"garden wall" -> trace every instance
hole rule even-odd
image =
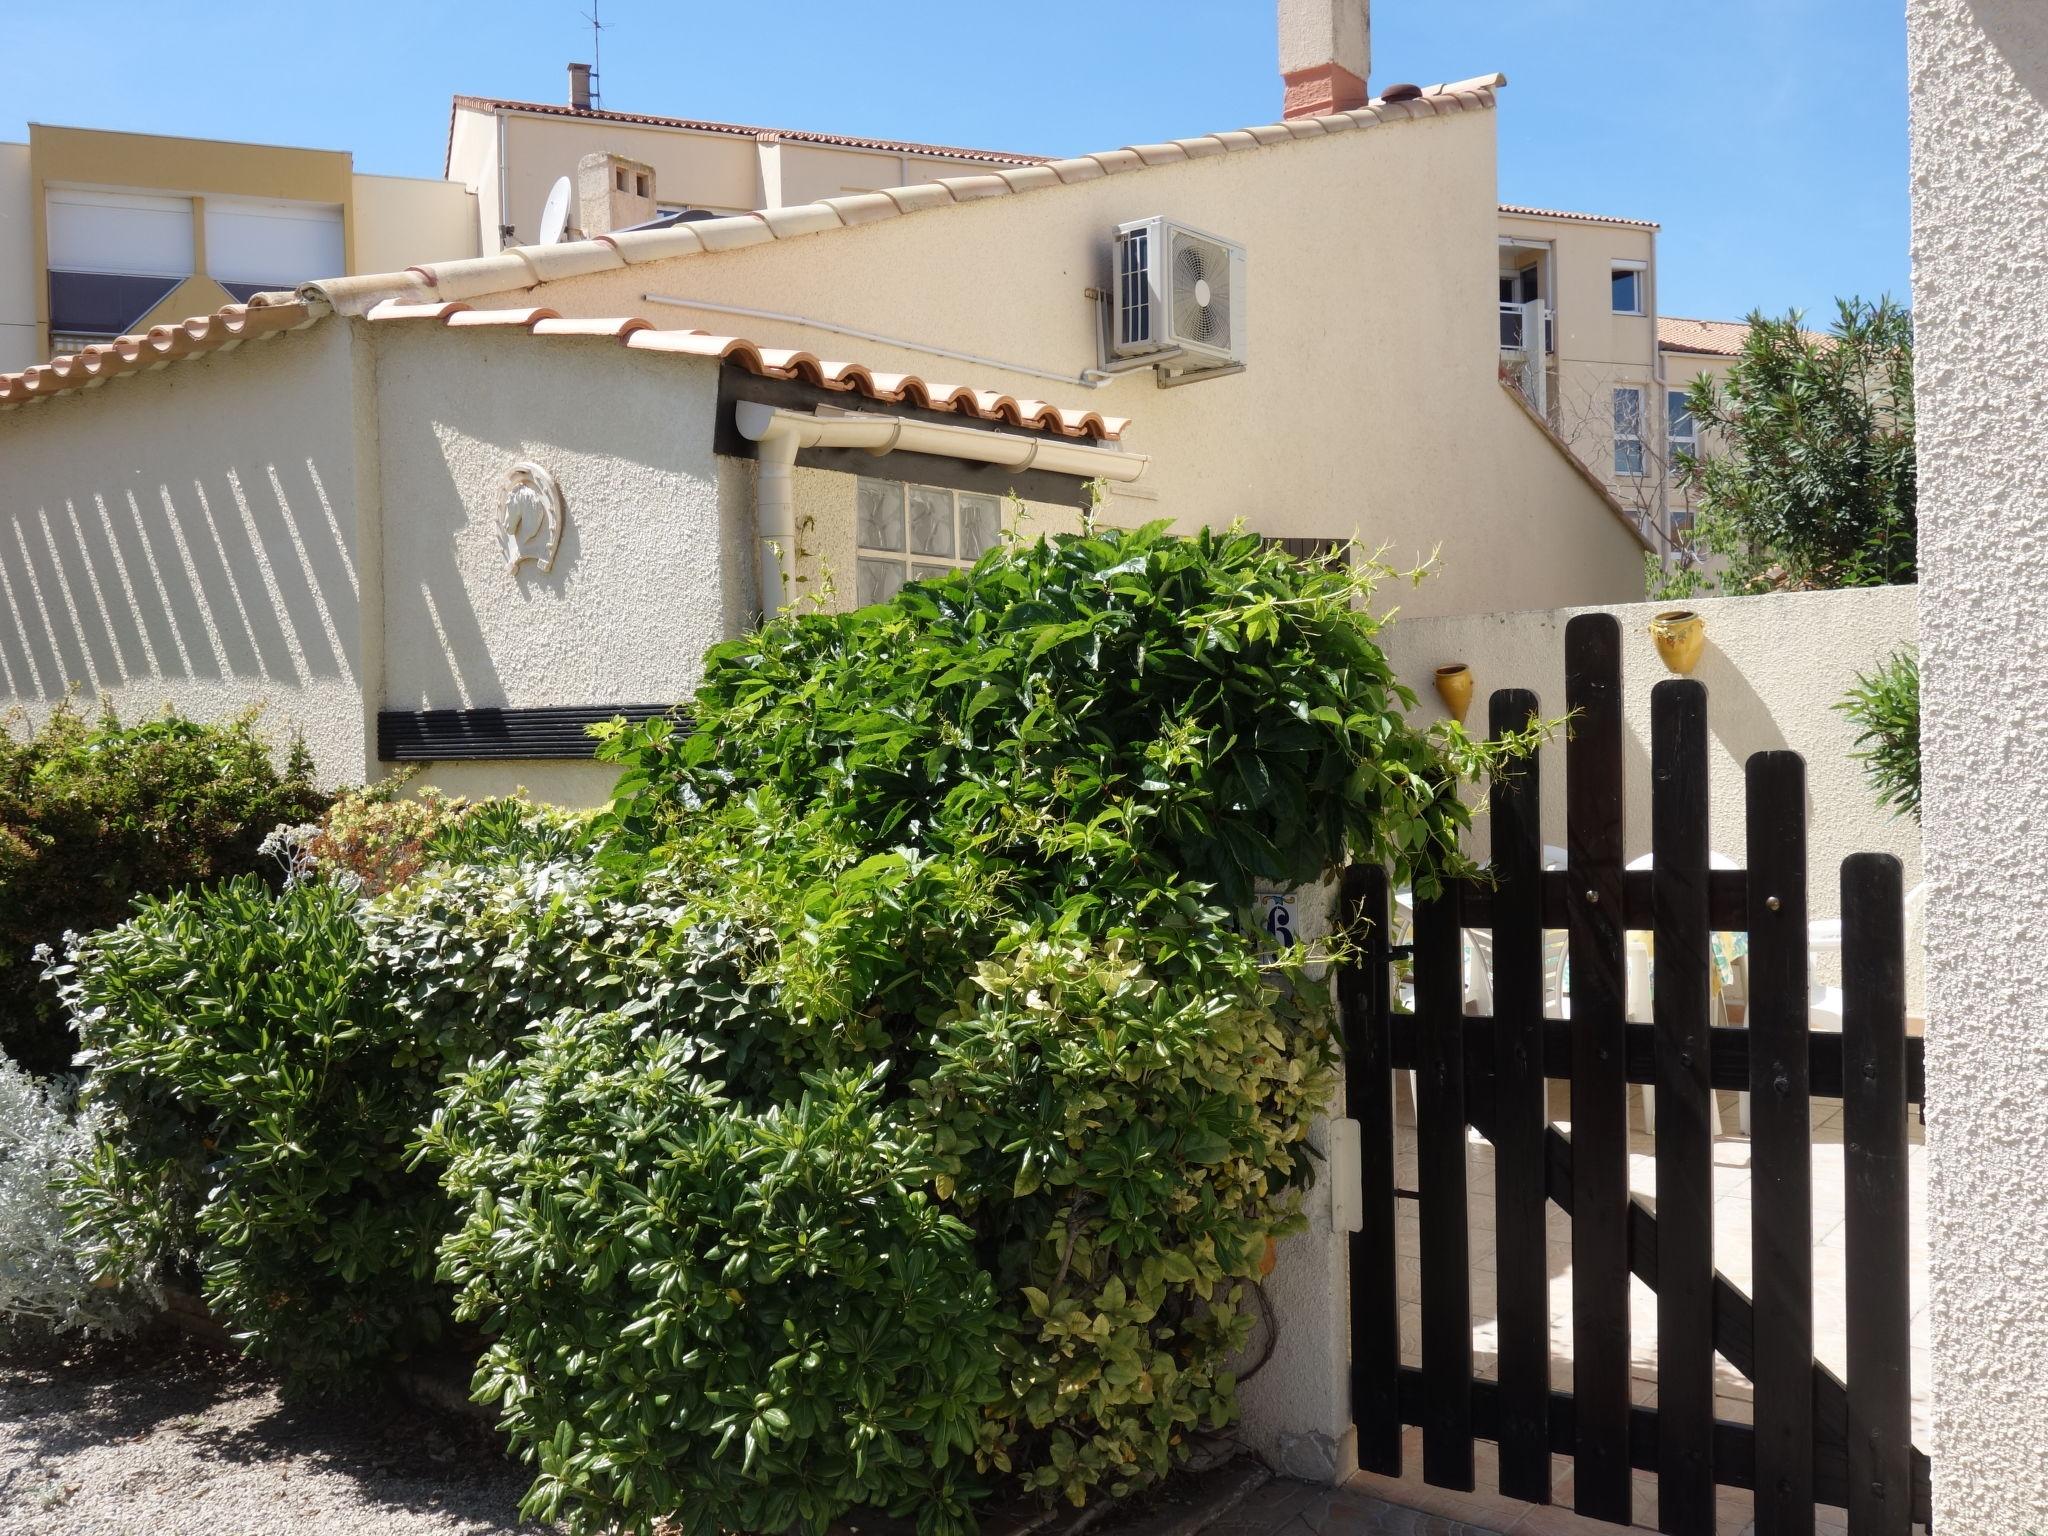
[[[1809,801],[1809,904],[1814,919],[1839,915],[1839,864],[1850,853],[1875,850],[1900,857],[1908,892],[1923,880],[1918,823],[1880,808],[1852,754],[1856,729],[1833,706],[1863,673],[1918,637],[1917,588],[1891,587],[1687,601],[1706,618],[1706,648],[1692,675],[1708,689],[1710,731],[1710,848],[1745,864],[1744,763],[1756,751],[1791,748],[1806,759]],[[1671,675],[1658,659],[1646,626],[1672,603],[1637,604],[1397,621],[1384,632],[1384,646],[1401,679],[1418,694],[1418,719],[1444,713],[1433,686],[1433,668],[1459,660],[1471,666],[1476,681],[1467,726],[1484,733],[1489,695],[1500,687],[1531,687],[1546,718],[1564,715],[1564,629],[1573,614],[1613,612],[1622,628],[1625,716],[1625,857],[1650,852],[1649,700],[1655,683]],[[1555,748],[1545,754],[1542,783],[1545,843],[1565,845],[1563,753]],[[1918,921],[1908,935],[1908,1009],[1922,1013],[1922,933]],[[1822,954],[1814,980],[1839,985],[1838,956]],[[1475,853],[1486,854],[1484,817],[1475,826]]]

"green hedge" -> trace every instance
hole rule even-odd
[[[277,824],[314,820],[327,802],[312,784],[310,759],[297,744],[278,767],[249,714],[222,725],[205,725],[171,715],[123,726],[109,710],[94,723],[63,706],[34,732],[0,730],[0,1050],[39,1074],[67,1067],[76,1042],[33,954],[40,945],[57,945],[66,932],[102,928],[123,920],[137,896],[159,895],[229,876],[266,870],[258,845]]]
[[[976,1502],[1004,1484],[1079,1503],[1144,1487],[1186,1454],[1192,1430],[1231,1421],[1249,1298],[1270,1240],[1299,1228],[1308,1126],[1334,1090],[1338,1052],[1318,954],[1262,954],[1244,919],[1258,888],[1317,882],[1348,858],[1385,862],[1429,889],[1470,820],[1456,786],[1509,751],[1411,727],[1363,601],[1375,571],[1298,564],[1245,534],[1172,537],[1161,527],[1020,542],[858,614],[792,616],[711,653],[688,735],[662,720],[617,730],[603,748],[623,776],[589,839],[531,819],[464,819],[413,877],[371,900],[317,879],[274,898],[246,883],[148,906],[127,927],[85,941],[66,987],[89,1028],[116,1131],[75,1199],[82,1237],[117,1266],[186,1251],[251,1348],[319,1381],[429,1338],[448,1296],[426,1282],[434,1248],[458,1313],[492,1338],[475,1383],[537,1474],[525,1508],[580,1531],[819,1530],[858,1505],[914,1515],[927,1536],[971,1531]]]

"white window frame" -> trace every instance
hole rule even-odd
[[[1648,460],[1643,432],[1646,420],[1646,388],[1641,385],[1619,385],[1612,388],[1614,438],[1613,471],[1617,479],[1641,480],[1647,474]],[[1634,396],[1634,431],[1623,431],[1624,416],[1620,401],[1624,395]],[[1633,447],[1633,467],[1624,464],[1624,450]]]
[[[1667,441],[1667,458],[1675,468],[1678,461],[1678,453],[1684,452],[1697,459],[1699,455],[1699,424],[1684,404],[1690,393],[1685,389],[1667,389],[1666,429]],[[1673,430],[1674,402],[1678,404],[1678,413],[1683,415],[1690,430],[1682,435]]]
[[[1612,280],[1615,275],[1625,271],[1634,274],[1634,285],[1635,309],[1612,308],[1612,313],[1618,316],[1638,317],[1647,315],[1648,311],[1646,288],[1648,280],[1648,264],[1642,261],[1619,259],[1610,261],[1610,293],[1612,293]]]
[[[967,509],[993,514],[993,539],[999,542],[1003,527],[1003,497],[872,476],[858,476],[855,489],[855,599],[859,606],[885,600],[907,583],[970,568],[991,543],[965,554],[969,535],[965,520]],[[892,494],[900,498],[901,546],[896,548],[866,541],[860,502],[865,494]],[[914,547],[918,541],[912,506],[921,497],[929,511],[943,500],[950,523],[951,554]],[[900,573],[890,591],[870,596],[870,578],[878,578],[882,565],[894,565]]]

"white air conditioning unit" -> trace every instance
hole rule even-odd
[[[1140,359],[1155,353],[1178,353],[1170,365],[1188,373],[1241,365],[1245,362],[1246,253],[1243,247],[1159,216],[1118,226],[1113,247],[1111,351],[1119,359]]]

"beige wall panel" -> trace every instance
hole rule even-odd
[[[764,344],[805,346],[870,364],[1134,416],[1128,445],[1155,458],[1142,484],[1160,497],[1145,513],[1219,525],[1241,515],[1266,534],[1359,537],[1406,561],[1443,546],[1443,576],[1406,598],[1410,612],[1453,612],[1620,599],[1641,592],[1641,545],[1569,469],[1503,398],[1497,375],[1493,114],[1473,112],[1188,162],[1051,190],[993,199],[715,255],[637,266],[549,285],[545,302],[570,314],[647,314],[666,326],[740,326]],[[768,322],[740,321],[649,303],[650,292],[782,310],[1070,374],[1094,363],[1096,309],[1084,291],[1102,282],[1107,233],[1120,222],[1162,213],[1249,245],[1249,373],[1164,391],[1144,372],[1099,390]],[[529,293],[484,302],[531,303]]]
[[[611,152],[649,165],[655,170],[657,199],[665,206],[687,204],[731,210],[745,210],[757,205],[758,159],[752,139],[680,132],[606,122],[508,114],[506,121],[509,215],[502,221],[517,226],[517,244],[534,242],[547,194],[558,176],[574,177],[581,155]]]
[[[589,761],[536,759],[510,762],[454,761],[428,763],[410,788],[432,788],[473,799],[521,793],[534,801],[580,809],[596,807],[608,803],[618,771],[610,765]]]
[[[356,270],[366,272],[396,270],[430,261],[458,260],[480,254],[478,197],[458,182],[357,174],[353,179],[353,215]]]
[[[379,453],[383,469],[386,670],[382,704],[406,709],[573,703],[667,703],[691,694],[705,648],[743,628],[752,607],[752,502],[723,497],[710,439],[716,372],[712,365],[628,352],[615,342],[464,335],[435,327],[377,328]],[[496,527],[504,477],[519,459],[536,461],[557,477],[568,506],[554,570],[507,572]]]
[[[24,144],[0,144],[0,372],[13,372],[47,360],[42,354],[38,316],[38,250],[29,147]]]
[[[357,549],[351,327],[331,323],[0,415],[0,694],[38,719],[66,692],[108,696],[125,717],[148,716],[168,703],[194,718],[221,719],[255,703],[267,706],[269,734],[281,741],[300,726],[326,781],[361,780],[366,770],[361,572]]]

